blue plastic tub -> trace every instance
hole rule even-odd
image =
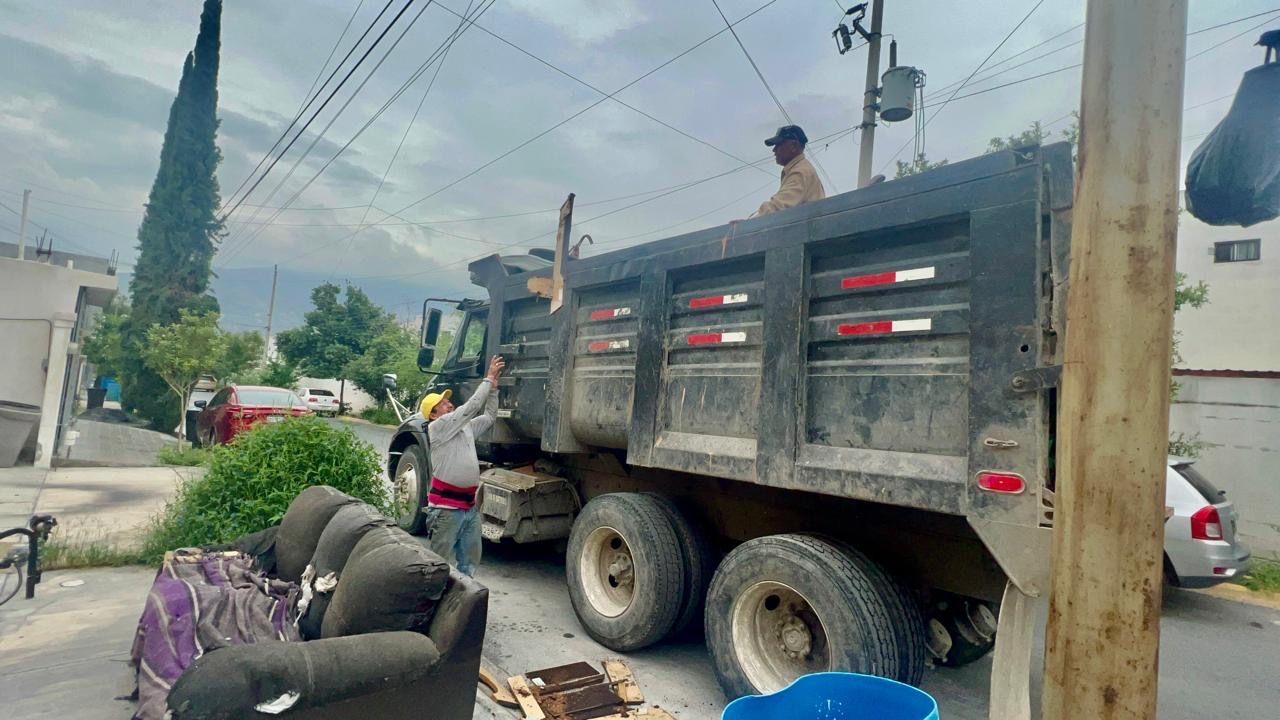
[[[914,687],[884,678],[862,674],[829,672],[802,676],[785,689],[767,695],[742,697],[731,702],[722,715],[722,720],[939,720],[936,701],[928,694]]]

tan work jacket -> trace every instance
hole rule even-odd
[[[780,189],[767,201],[763,203],[757,211],[757,215],[761,216],[774,212],[825,198],[825,191],[814,167],[802,153],[794,158],[782,168]]]

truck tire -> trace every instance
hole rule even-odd
[[[842,546],[810,535],[786,534],[761,537],[745,542],[728,554],[716,571],[707,598],[705,616],[706,640],[719,682],[729,698],[779,691],[802,674],[827,671],[850,672],[893,677],[898,665],[898,641],[893,619],[875,578],[849,556]]]
[[[428,466],[424,453],[420,446],[415,443],[404,448],[396,466],[395,475],[392,479],[393,503],[396,513],[397,524],[403,529],[412,534],[419,534],[424,530],[425,517],[422,511],[427,501],[428,482],[424,482]]]
[[[634,493],[618,493],[598,496],[586,504],[574,522],[566,555],[566,572],[569,595],[576,614],[587,633],[599,643],[615,651],[624,652],[645,647],[668,637],[680,613],[685,571],[684,558],[676,532],[663,506],[651,496]]]
[[[850,544],[830,538],[823,538],[836,545],[840,546],[853,562],[874,579],[882,600],[889,609],[897,640],[897,669],[891,677],[903,683],[918,686],[923,680],[928,649],[925,618],[920,604],[903,582]]]
[[[654,493],[644,493],[648,497],[652,498],[666,514],[676,534],[684,559],[684,576],[679,614],[669,637],[673,638],[686,635],[691,629],[700,627],[707,592],[715,566],[715,558],[708,536],[702,528],[688,518],[670,498]]]

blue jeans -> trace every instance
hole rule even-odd
[[[429,541],[429,548],[467,576],[473,576],[482,556],[481,515],[477,506],[467,510],[437,507],[424,508],[426,530]]]

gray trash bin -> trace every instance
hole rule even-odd
[[[15,402],[0,400],[0,468],[14,466],[20,453],[34,426],[40,418],[41,412],[38,406]]]

